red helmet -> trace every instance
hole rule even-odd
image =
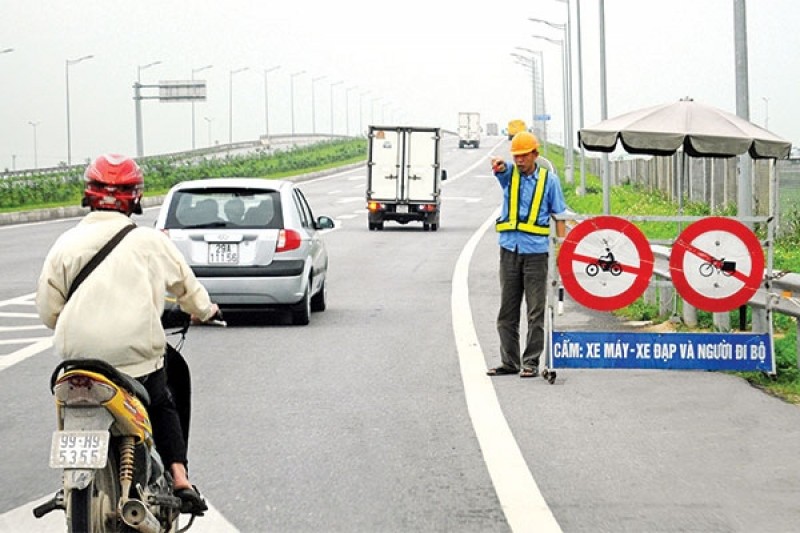
[[[134,160],[126,156],[115,154],[107,154],[99,157],[88,166],[85,172],[84,177],[86,183],[82,205],[93,210],[109,210],[118,211],[128,215],[132,213],[142,214],[141,201],[144,185],[143,174]]]

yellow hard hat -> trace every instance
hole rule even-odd
[[[512,155],[522,155],[538,150],[539,144],[538,140],[535,135],[527,131],[523,131],[514,135],[511,144],[511,149],[510,151]]]

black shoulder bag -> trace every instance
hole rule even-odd
[[[138,226],[132,223],[127,225],[116,233],[109,242],[105,244],[83,268],[76,277],[71,286],[66,298],[67,302],[72,295],[86,278],[105,258],[128,233]]]

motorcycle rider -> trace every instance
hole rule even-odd
[[[166,338],[160,319],[163,312],[166,291],[175,296],[179,306],[196,320],[207,321],[219,315],[219,309],[196,278],[180,252],[162,232],[150,227],[135,227],[85,280],[67,301],[71,285],[85,264],[125,225],[131,224],[130,215],[142,213],[143,174],[134,160],[123,155],[110,154],[99,157],[86,168],[83,206],[92,209],[78,224],[61,235],[49,251],[39,277],[36,298],[38,314],[46,326],[54,330],[54,347],[62,359],[81,358],[100,358],[143,383],[151,398],[149,409],[156,448],[172,474],[174,494],[182,499],[182,513],[200,514],[208,508],[196,487],[190,483],[187,471],[187,447],[175,402],[168,386],[164,362]]]

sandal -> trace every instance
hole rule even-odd
[[[539,373],[538,369],[534,368],[524,368],[520,374],[521,379],[522,378],[532,378],[536,377],[540,374]]]
[[[491,376],[502,375],[518,374],[519,370],[511,368],[504,366],[500,366],[498,367],[492,368],[487,371],[487,375]]]

